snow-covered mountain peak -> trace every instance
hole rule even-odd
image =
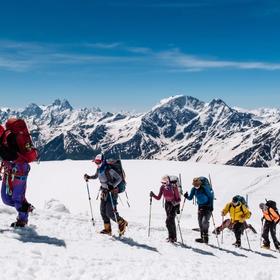
[[[73,109],[73,108],[68,101],[68,100],[65,99],[61,100],[59,99],[57,99],[52,103],[53,104],[47,107],[52,108],[56,110],[59,110],[63,111],[68,110],[72,111]]]
[[[33,103],[32,103],[28,105],[22,112],[23,115],[29,117],[39,117],[43,112],[43,111],[37,104]]]
[[[261,167],[275,165],[280,165],[280,114],[278,110],[270,109],[263,109],[255,112],[243,110],[237,110],[228,106],[222,99],[214,99],[209,103],[205,103],[194,97],[181,95],[177,95],[162,100],[147,113],[134,115],[126,112],[113,113],[109,112],[103,112],[97,108],[91,108],[73,109],[68,101],[57,99],[51,105],[41,106],[30,104],[23,110],[0,110],[0,123],[4,123],[11,116],[22,117],[27,121],[36,146],[40,151],[42,160],[69,159],[88,159],[101,151],[110,157],[120,157],[130,159],[146,159],[151,158],[202,161],[210,163],[215,163]]]

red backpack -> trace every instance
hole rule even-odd
[[[31,137],[26,124],[23,119],[9,118],[6,123],[6,130],[2,134],[0,141],[0,155],[3,160],[14,161],[14,160],[30,162],[34,161],[38,159],[38,154],[37,150],[33,145]]]

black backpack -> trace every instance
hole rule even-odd
[[[119,184],[118,187],[118,193],[121,193],[125,191],[126,190],[126,186],[125,175],[124,171],[122,167],[122,164],[120,159],[116,160],[112,159],[108,159],[107,161],[106,159],[107,165],[108,163],[109,168],[113,169],[115,171],[121,176],[122,180]]]
[[[269,208],[267,209],[272,208],[280,217],[280,215],[278,211],[276,202],[272,200],[267,200],[266,202],[266,206]]]

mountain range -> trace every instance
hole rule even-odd
[[[10,116],[24,118],[28,124],[35,145],[40,151],[40,160],[89,159],[101,152],[105,153],[107,157],[129,159],[161,159],[213,163],[242,166],[261,167],[280,165],[280,111],[276,109],[266,109],[248,110],[230,107],[222,99],[215,99],[207,103],[190,96],[178,95],[162,100],[148,112],[139,114],[102,112],[99,108],[88,108],[74,109],[67,100],[56,100],[48,106],[39,106],[33,103],[23,109],[17,110],[6,108],[0,109],[0,122],[4,123]]]

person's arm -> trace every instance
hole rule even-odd
[[[98,177],[98,170],[95,171],[97,172],[93,175],[84,174],[84,178],[87,182],[89,179],[97,179]]]
[[[157,195],[154,194],[153,196],[156,200],[160,200],[162,196],[163,192],[163,187],[162,185],[159,191],[159,194]]]
[[[249,219],[251,217],[251,213],[247,207],[243,205],[241,205],[242,208],[244,213],[243,214],[245,219]]]
[[[194,186],[191,190],[190,194],[188,195],[187,191],[184,196],[186,199],[191,200],[192,200],[195,194],[195,189]]]
[[[229,212],[230,204],[231,203],[227,203],[222,211],[222,216],[224,216]]]

